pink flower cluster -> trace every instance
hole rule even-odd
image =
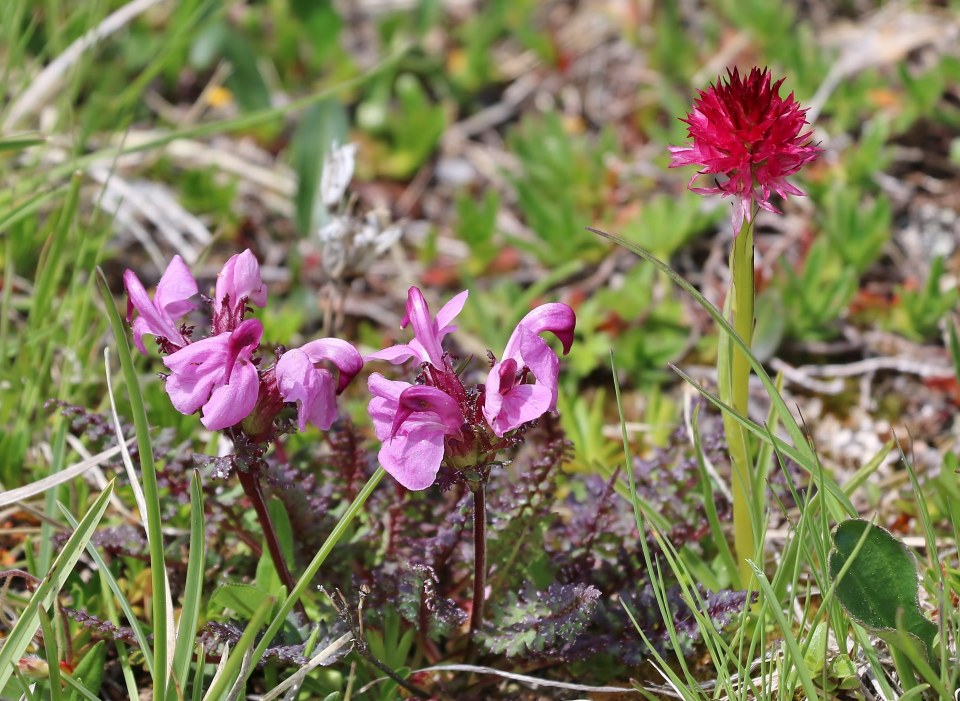
[[[138,313],[132,324],[135,344],[144,355],[143,335],[154,335],[170,374],[165,387],[175,408],[186,415],[202,411],[201,423],[210,430],[228,429],[244,421],[244,429],[254,440],[266,437],[285,402],[296,403],[299,427],[303,430],[308,422],[326,431],[337,416],[335,395],[342,391],[363,366],[361,355],[349,344],[336,338],[319,339],[283,353],[273,368],[258,370],[259,359],[254,357],[264,332],[260,320],[245,318],[251,306],[265,307],[268,292],[261,278],[259,264],[251,251],[247,250],[230,258],[219,273],[215,289],[210,337],[194,341],[191,328],[181,323],[184,316],[198,307],[192,298],[198,295],[198,285],[183,260],[175,255],[160,280],[152,301],[136,275],[128,269],[123,276],[128,298],[128,320]]]
[[[692,141],[689,145],[671,147],[671,168],[689,165],[702,166],[687,185],[692,192],[734,197],[735,203],[731,219],[735,233],[739,231],[744,221],[750,222],[755,206],[779,213],[770,201],[773,192],[782,197],[805,194],[786,180],[823,151],[810,143],[811,132],[806,130],[805,110],[801,109],[791,93],[785,100],[778,95],[783,78],[772,85],[769,70],[754,67],[748,76],[742,77],[736,67],[723,83],[719,77],[715,85],[699,93],[692,110],[683,121],[689,125],[688,134]],[[714,187],[694,187],[693,183],[701,175],[719,176]]]
[[[567,305],[554,303],[539,306],[524,317],[513,332],[499,361],[494,359],[484,384],[467,389],[441,347],[442,338],[457,328],[450,324],[465,304],[469,292],[461,292],[440,309],[433,319],[420,289],[410,287],[402,328],[412,325],[415,339],[370,355],[366,360],[384,360],[396,364],[415,358],[421,366],[419,384],[389,380],[378,373],[371,374],[368,385],[372,397],[368,409],[377,436],[383,444],[378,455],[381,465],[409,490],[424,489],[432,484],[443,461],[456,470],[488,465],[500,450],[512,443],[510,433],[556,408],[559,359],[539,334],[550,332],[559,338],[565,355],[573,342],[575,314]]]
[[[256,354],[264,331],[260,321],[247,317],[251,306],[264,307],[268,297],[255,256],[248,250],[229,259],[218,276],[212,306],[211,335],[194,341],[192,328],[183,323],[184,316],[197,309],[198,284],[179,256],[170,261],[152,300],[132,270],[123,274],[136,347],[145,354],[143,336],[154,335],[167,369],[166,390],[175,408],[186,415],[201,411],[201,422],[211,431],[238,428],[253,441],[264,441],[276,435],[275,421],[287,404],[296,404],[299,430],[304,430],[308,423],[327,431],[337,415],[336,397],[362,368],[363,358],[349,343],[335,338],[318,339],[281,353],[275,365],[263,370]],[[417,384],[390,380],[375,372],[369,378],[369,414],[381,446],[378,457],[383,467],[408,489],[424,489],[432,484],[444,459],[453,470],[486,469],[500,450],[517,442],[521,428],[556,408],[559,359],[541,336],[546,331],[558,337],[566,354],[572,345],[576,315],[565,304],[543,304],[526,315],[514,330],[499,361],[492,356],[485,383],[466,388],[440,344],[469,296],[467,290],[453,297],[433,319],[420,289],[410,287],[403,326],[412,325],[415,337],[408,343],[392,346],[367,357],[397,364],[414,358],[421,368]]]

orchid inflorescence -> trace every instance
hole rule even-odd
[[[229,430],[253,442],[267,442],[288,429],[283,420],[287,406],[296,406],[297,426],[302,432],[310,424],[327,431],[337,416],[336,398],[360,371],[365,360],[351,344],[336,338],[321,338],[292,349],[278,348],[275,364],[264,369],[258,352],[264,329],[259,319],[247,318],[253,307],[265,307],[268,296],[255,255],[249,249],[230,258],[218,275],[214,293],[209,337],[194,340],[194,327],[185,325],[184,317],[197,309],[198,284],[182,259],[175,255],[160,280],[152,300],[133,271],[125,271],[124,280],[135,346],[146,355],[143,336],[153,335],[169,371],[164,385],[174,407],[184,415],[201,411],[201,423],[209,430]],[[408,489],[424,489],[433,484],[443,460],[456,472],[487,468],[501,450],[517,442],[527,424],[556,409],[559,359],[539,334],[549,331],[560,339],[565,354],[572,344],[576,316],[568,306],[556,303],[541,305],[526,315],[513,332],[499,361],[492,357],[485,383],[466,387],[440,343],[469,296],[467,290],[453,297],[433,320],[421,291],[411,286],[402,327],[413,325],[414,339],[367,356],[367,360],[385,360],[397,364],[413,358],[420,363],[416,384],[388,379],[376,372],[369,377],[369,414],[381,446],[379,456],[382,467]]]
[[[752,219],[754,206],[779,214],[770,200],[773,192],[781,196],[805,194],[786,179],[818,156],[823,150],[811,143],[811,131],[807,131],[806,112],[796,101],[792,92],[785,100],[778,94],[784,78],[772,84],[769,70],[754,67],[745,77],[736,69],[729,71],[725,81],[720,78],[706,90],[701,90],[692,110],[683,121],[688,125],[689,145],[669,147],[671,157],[670,168],[696,164],[702,167],[692,177],[688,185],[691,191],[701,194],[717,194],[734,199],[731,221],[735,232]],[[694,187],[693,183],[703,174],[715,177],[714,187]]]

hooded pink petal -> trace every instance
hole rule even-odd
[[[259,264],[255,255],[247,248],[245,251],[228,259],[217,278],[214,299],[214,319],[219,331],[230,330],[239,324],[243,317],[244,309],[247,303],[261,307],[265,306],[267,299],[267,289],[261,278]]]
[[[401,323],[401,329],[409,324],[413,326],[415,338],[407,344],[398,344],[367,356],[366,360],[385,360],[394,364],[398,364],[415,357],[421,363],[427,362],[438,368],[442,367],[443,350],[441,346],[442,338],[457,328],[449,323],[460,313],[469,294],[466,290],[458,294],[443,306],[435,319],[431,318],[428,306],[422,292],[414,286],[409,289],[405,315]]]
[[[178,328],[179,318],[196,308],[196,304],[189,299],[199,292],[196,282],[182,259],[178,255],[173,257],[158,284],[155,296],[152,301],[145,289],[133,271],[126,270],[123,277],[125,289],[128,296],[128,320],[132,318],[132,314],[135,309],[139,315],[133,322],[134,343],[141,353],[147,354],[141,337],[149,334],[167,340],[172,346],[181,347],[189,343]]]
[[[164,358],[163,362],[172,371],[166,382],[166,390],[175,408],[182,413],[191,414],[202,408],[202,423],[213,431],[234,425],[250,414],[256,403],[258,392],[258,372],[250,359],[261,338],[263,329],[259,321],[251,319],[244,322],[233,332],[224,333],[195,342]]]
[[[413,490],[425,489],[433,483],[444,455],[444,440],[447,435],[459,435],[463,417],[455,402],[439,389],[412,385],[405,382],[388,380],[378,373],[373,373],[367,382],[372,398],[367,408],[377,436],[382,442],[378,457],[383,468],[407,488]]]
[[[330,362],[339,370],[339,381],[337,387],[337,393],[342,392],[363,367],[363,358],[355,348],[347,342],[336,338],[325,338],[309,342],[300,348],[309,358],[311,363]]]
[[[495,363],[489,372],[485,386],[483,414],[494,433],[500,437],[556,408],[559,370],[559,360],[556,354],[538,334],[549,331],[560,338],[565,354],[572,344],[575,325],[575,313],[566,304],[543,304],[525,316],[511,335],[501,361]],[[525,372],[531,374],[536,382],[532,385],[524,383]]]
[[[337,416],[336,397],[333,377],[329,371],[316,368],[310,357],[301,349],[292,349],[283,354],[276,365],[276,376],[280,394],[285,402],[296,402],[298,411],[298,426],[301,431],[305,430],[307,423],[311,423],[321,430],[328,430]]]

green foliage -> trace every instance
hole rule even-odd
[[[607,169],[604,163],[604,155],[618,150],[612,131],[602,131],[595,144],[588,136],[568,133],[559,114],[550,113],[542,116],[527,116],[507,134],[508,145],[520,162],[520,172],[511,177],[518,199],[518,206],[536,237],[534,241],[514,239],[516,245],[532,252],[547,266],[556,266],[576,259],[595,260],[602,254],[604,247],[595,235],[584,230],[585,225],[605,221],[607,214],[607,194],[604,184],[607,180]]]
[[[934,639],[937,633],[937,626],[924,616],[919,606],[916,562],[904,545],[883,528],[862,519],[851,519],[839,524],[833,535],[834,549],[831,553],[829,564],[830,576],[836,588],[836,596],[853,619],[896,647],[903,645],[903,639],[895,634],[903,630],[923,644],[927,657],[931,660],[935,659]]]
[[[960,291],[955,284],[947,289],[942,289],[945,271],[945,262],[943,256],[938,256],[934,260],[925,283],[920,288],[910,288],[903,286],[898,287],[898,295],[900,302],[889,325],[916,341],[935,340],[940,335],[940,322],[956,305],[960,297]]]
[[[318,227],[326,223],[323,219],[326,217],[319,191],[319,186],[325,158],[334,142],[341,144],[346,142],[348,134],[348,117],[342,103],[333,99],[326,99],[308,108],[304,113],[293,135],[290,148],[290,157],[297,176],[297,190],[295,198],[297,230],[305,237],[313,234]]]
[[[510,657],[532,653],[541,653],[559,650],[564,644],[573,640],[588,623],[600,594],[599,590],[591,586],[582,584],[553,584],[545,591],[534,591],[531,586],[519,593],[511,592],[507,593],[504,604],[496,608],[495,616],[490,626],[478,632],[477,639],[489,652]]]
[[[837,253],[858,275],[863,273],[879,258],[890,238],[891,222],[891,205],[885,197],[879,197],[871,202],[864,202],[860,194],[850,189],[842,188],[833,191],[822,204],[823,230]]]
[[[788,267],[784,268],[780,291],[780,306],[784,309],[788,335],[800,339],[822,339],[836,336],[837,330],[834,322],[852,300],[858,288],[858,277],[854,268],[848,265],[838,256],[828,240],[821,238],[815,241],[808,252],[801,270],[797,273]]]
[[[711,225],[719,223],[726,213],[723,207],[706,212],[702,207],[703,197],[684,189],[680,194],[657,194],[643,200],[639,214],[628,221],[619,231],[623,237],[663,259],[670,259],[672,255],[686,244],[697,234],[704,232]]]
[[[358,105],[356,118],[358,126],[378,139],[377,151],[373,159],[378,173],[396,179],[406,179],[413,175],[430,156],[448,124],[448,110],[444,103],[433,100],[424,86],[420,77],[411,73],[401,73],[396,76],[386,75],[376,84],[367,98]]]
[[[456,198],[457,224],[456,231],[461,239],[469,246],[470,256],[465,264],[467,273],[473,276],[481,274],[489,265],[501,250],[495,241],[496,219],[501,204],[499,196],[494,190],[486,190],[482,200],[475,199],[466,194],[462,194]]]

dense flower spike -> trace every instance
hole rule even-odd
[[[141,353],[147,354],[141,338],[147,334],[156,336],[165,352],[173,352],[189,343],[189,339],[185,337],[178,327],[178,320],[197,306],[189,299],[198,293],[198,285],[180,255],[175,255],[169,264],[159,282],[152,301],[134,272],[128,269],[123,274],[124,286],[128,296],[127,320],[131,320],[135,309],[139,315],[132,323],[134,343]]]
[[[554,303],[541,305],[526,315],[519,323],[509,339],[500,362],[494,363],[487,377],[483,414],[496,435],[502,437],[506,433],[556,408],[559,361],[555,353],[538,335],[549,330],[561,341],[564,354],[568,353],[572,343],[576,319],[573,310],[565,304]],[[528,372],[535,378],[535,384],[525,384],[523,380]]]
[[[279,392],[284,402],[297,402],[299,430],[304,430],[308,422],[323,430],[329,429],[337,415],[335,398],[349,383],[362,367],[363,359],[353,346],[337,338],[326,338],[313,341],[297,349],[292,349],[283,354],[276,365],[276,376]],[[339,380],[335,381],[331,371],[316,365],[325,361],[330,362],[339,372]]]
[[[716,84],[705,91],[701,90],[692,110],[683,121],[689,125],[688,134],[692,141],[690,145],[669,147],[672,155],[670,167],[697,165],[702,167],[690,180],[688,187],[692,192],[735,197],[735,202],[731,218],[735,233],[752,218],[754,205],[779,214],[770,201],[773,192],[783,196],[805,194],[785,179],[817,157],[822,150],[810,144],[811,131],[802,133],[806,125],[805,112],[795,100],[792,92],[785,100],[778,95],[783,78],[772,85],[768,69],[753,68],[748,76],[742,78],[736,67],[723,82],[719,76]],[[701,175],[714,176],[715,187],[694,187],[693,183]]]
[[[214,299],[214,317],[213,321],[214,333],[220,333],[234,330],[243,320],[248,302],[262,308],[267,302],[267,289],[261,278],[259,264],[253,253],[247,248],[243,253],[232,256],[226,263],[217,278]]]
[[[257,401],[259,381],[258,372],[250,357],[262,338],[263,326],[258,320],[250,319],[243,322],[234,330],[195,342],[164,358],[164,364],[172,371],[166,382],[166,389],[175,408],[182,413],[191,414],[202,408],[201,423],[210,430],[224,429],[240,422],[250,414]]]

